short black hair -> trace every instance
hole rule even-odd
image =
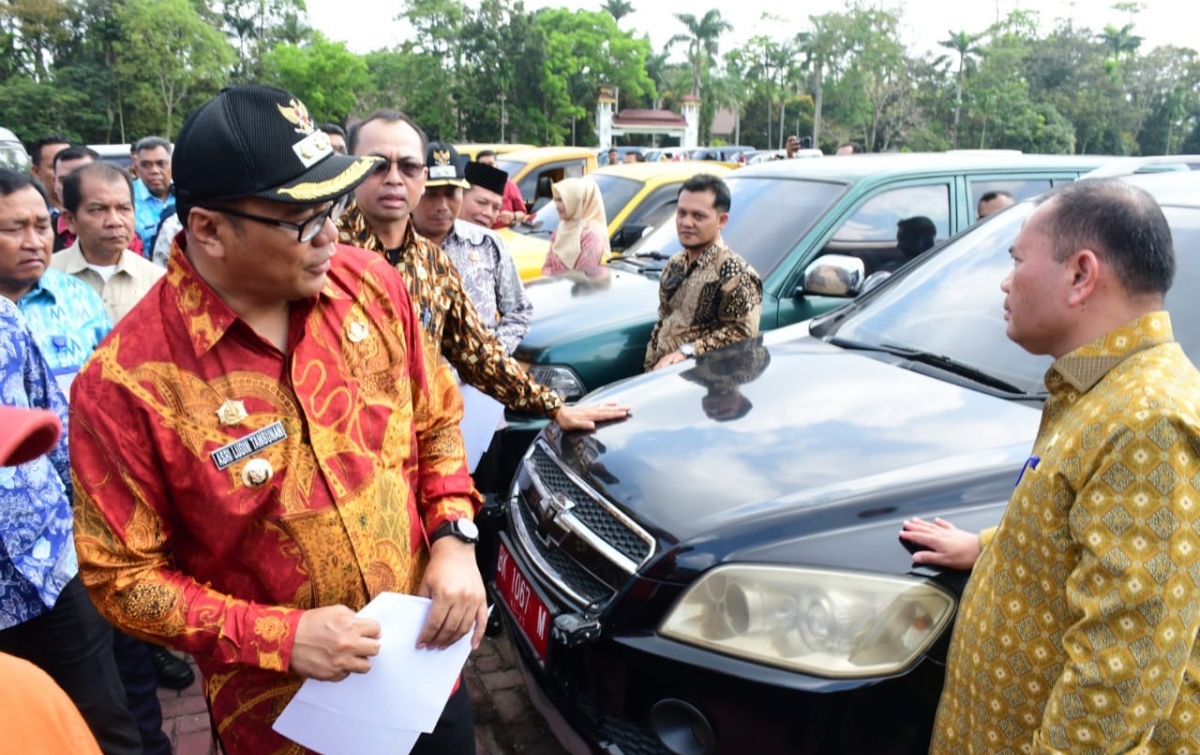
[[[87,157],[97,161],[102,159],[100,154],[96,151],[84,145],[73,145],[55,155],[52,168],[56,171],[57,166],[60,162],[78,160]]]
[[[40,165],[44,148],[51,145],[64,144],[70,145],[72,140],[61,134],[50,134],[37,139],[31,146],[29,153],[32,160],[35,165]]]
[[[851,147],[851,154],[861,154],[865,152],[864,148],[859,144],[855,142],[845,142],[838,146],[837,150],[840,150],[845,147]]]
[[[726,183],[716,175],[704,173],[700,173],[693,176],[685,181],[678,192],[677,197],[685,191],[694,193],[707,192],[714,194],[714,208],[721,212],[728,212],[731,208],[731,195]]]
[[[479,162],[481,158],[488,157],[497,157],[497,154],[495,150],[487,149],[477,151],[475,161]]]
[[[984,193],[978,200],[977,205],[986,202],[990,202],[1002,197],[1005,197],[1011,200],[1015,198],[1013,196],[1010,192],[1002,190],[995,190]]]
[[[44,201],[48,198],[44,189],[39,182],[34,179],[31,174],[6,168],[0,168],[0,196],[8,196],[29,187],[37,191]]]
[[[338,125],[330,122],[319,125],[319,130],[327,134],[343,136],[343,139],[346,135],[345,129]]]
[[[64,209],[75,215],[82,200],[82,182],[85,177],[91,176],[101,181],[111,184],[122,183],[129,188],[131,202],[133,198],[133,191],[132,182],[127,173],[111,163],[102,160],[81,166],[67,174],[62,180],[63,187],[61,199]]]
[[[135,143],[133,150],[135,154],[155,149],[161,147],[165,149],[168,155],[172,154],[172,146],[170,142],[163,137],[155,136],[147,136]]]
[[[1125,182],[1113,179],[1087,179],[1068,184],[1052,191],[1037,201],[1039,206],[1052,203],[1052,211],[1046,219],[1046,232],[1052,239],[1054,260],[1062,262],[1081,249],[1090,249],[1112,266],[1117,278],[1128,293],[1135,295],[1166,294],[1174,280],[1176,261],[1170,227],[1159,205],[1148,192]]]
[[[935,244],[937,231],[936,226],[932,220],[925,216],[916,216],[897,221],[897,247],[907,259],[911,259],[928,250]]]
[[[374,121],[383,121],[389,123],[403,122],[415,130],[419,136],[421,143],[421,155],[423,160],[428,147],[428,138],[426,134],[411,117],[397,110],[391,109],[378,109],[367,116],[352,127],[347,136],[347,153],[354,156],[358,141],[358,137],[362,127]]]

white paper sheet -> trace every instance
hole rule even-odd
[[[353,674],[338,683],[308,679],[274,725],[274,730],[298,743],[324,755],[407,755],[420,733],[433,731],[470,652],[470,632],[447,650],[417,650],[416,643],[431,606],[429,599],[395,593],[382,593],[358,614],[378,620],[382,626],[381,652],[371,660],[373,669],[365,674]]]
[[[482,456],[486,451],[498,426],[504,415],[504,406],[499,402],[471,386],[459,383],[464,403],[464,413],[460,428],[464,440],[468,470],[473,474]]]

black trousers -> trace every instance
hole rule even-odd
[[[433,732],[422,734],[409,755],[475,755],[476,751],[471,704],[464,679],[460,677],[458,689],[450,698]]]
[[[25,659],[44,670],[66,693],[75,704],[105,755],[142,755],[143,749],[137,726],[127,707],[126,695],[116,665],[113,652],[113,628],[97,612],[78,576],[66,585],[52,610],[24,623],[0,631],[0,651]]]
[[[149,647],[146,643],[113,629],[113,651],[120,678],[125,691],[129,710],[136,723],[145,755],[172,755],[172,744],[162,728],[163,720],[161,704],[157,695],[157,678]]]

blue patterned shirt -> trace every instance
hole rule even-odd
[[[0,467],[0,631],[24,622],[51,610],[63,587],[77,572],[76,554],[72,540],[71,483],[66,439],[67,420],[66,401],[51,374],[24,319],[10,301],[0,296],[0,403],[11,406],[46,409],[56,412],[63,426],[63,433],[58,445],[48,454],[16,467]]]
[[[169,210],[174,211],[176,200],[173,191],[169,192],[165,199],[159,199],[152,194],[139,179],[134,182],[135,227],[138,235],[142,240],[146,256],[151,257],[154,241],[161,221],[165,212]]]
[[[51,268],[46,270],[39,282],[19,300],[18,305],[46,362],[65,393],[69,393],[70,382],[96,347],[113,327],[102,300],[87,283],[61,271]]]

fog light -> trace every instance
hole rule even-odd
[[[700,711],[691,704],[675,699],[660,700],[653,706],[650,713],[650,727],[663,746],[673,755],[710,755],[715,749],[715,736],[711,725]]]

